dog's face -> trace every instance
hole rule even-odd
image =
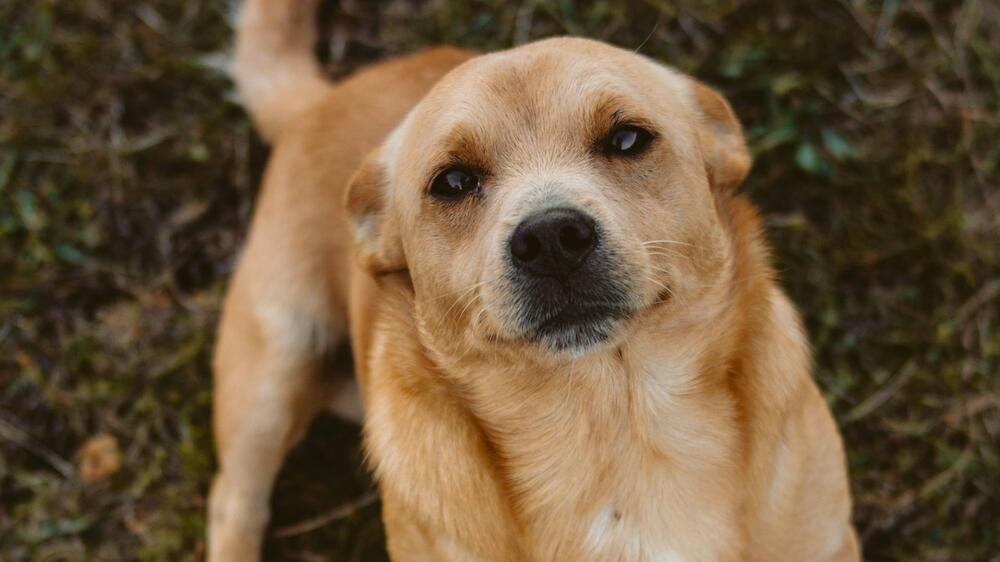
[[[445,77],[358,172],[349,191],[348,203],[363,262],[376,273],[408,269],[421,319],[457,344],[482,348],[535,346],[551,352],[578,355],[623,336],[632,320],[654,312],[662,314],[713,284],[724,270],[730,252],[716,208],[720,196],[741,182],[750,164],[738,125],[723,98],[691,79],[627,51],[580,39],[555,39],[471,60]]]

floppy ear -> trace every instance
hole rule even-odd
[[[349,182],[347,190],[346,210],[357,256],[361,266],[372,274],[380,275],[404,270],[407,268],[402,248],[398,224],[388,218],[388,185],[385,171],[376,151],[367,156]]]
[[[725,192],[734,191],[743,181],[749,172],[752,161],[746,145],[741,126],[728,102],[718,92],[698,81],[692,79],[694,99],[700,112],[700,121],[698,125],[698,134],[710,183],[718,191]]]

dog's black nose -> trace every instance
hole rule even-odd
[[[539,212],[526,218],[515,230],[509,244],[512,260],[519,267],[537,275],[546,276],[565,277],[578,268],[597,245],[598,238],[593,219],[581,212],[570,208],[556,208]]]

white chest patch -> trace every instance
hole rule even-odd
[[[687,562],[677,552],[661,543],[661,537],[646,533],[638,526],[631,522],[613,506],[606,506],[600,510],[594,518],[586,537],[587,548],[600,560],[619,560],[631,562]]]

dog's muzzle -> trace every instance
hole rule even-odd
[[[517,298],[517,321],[530,339],[544,342],[558,349],[586,348],[611,336],[615,321],[627,315],[627,286],[621,280],[608,244],[603,243],[599,226],[592,217],[576,209],[561,207],[539,211],[525,218],[515,229],[509,241],[509,276]]]

